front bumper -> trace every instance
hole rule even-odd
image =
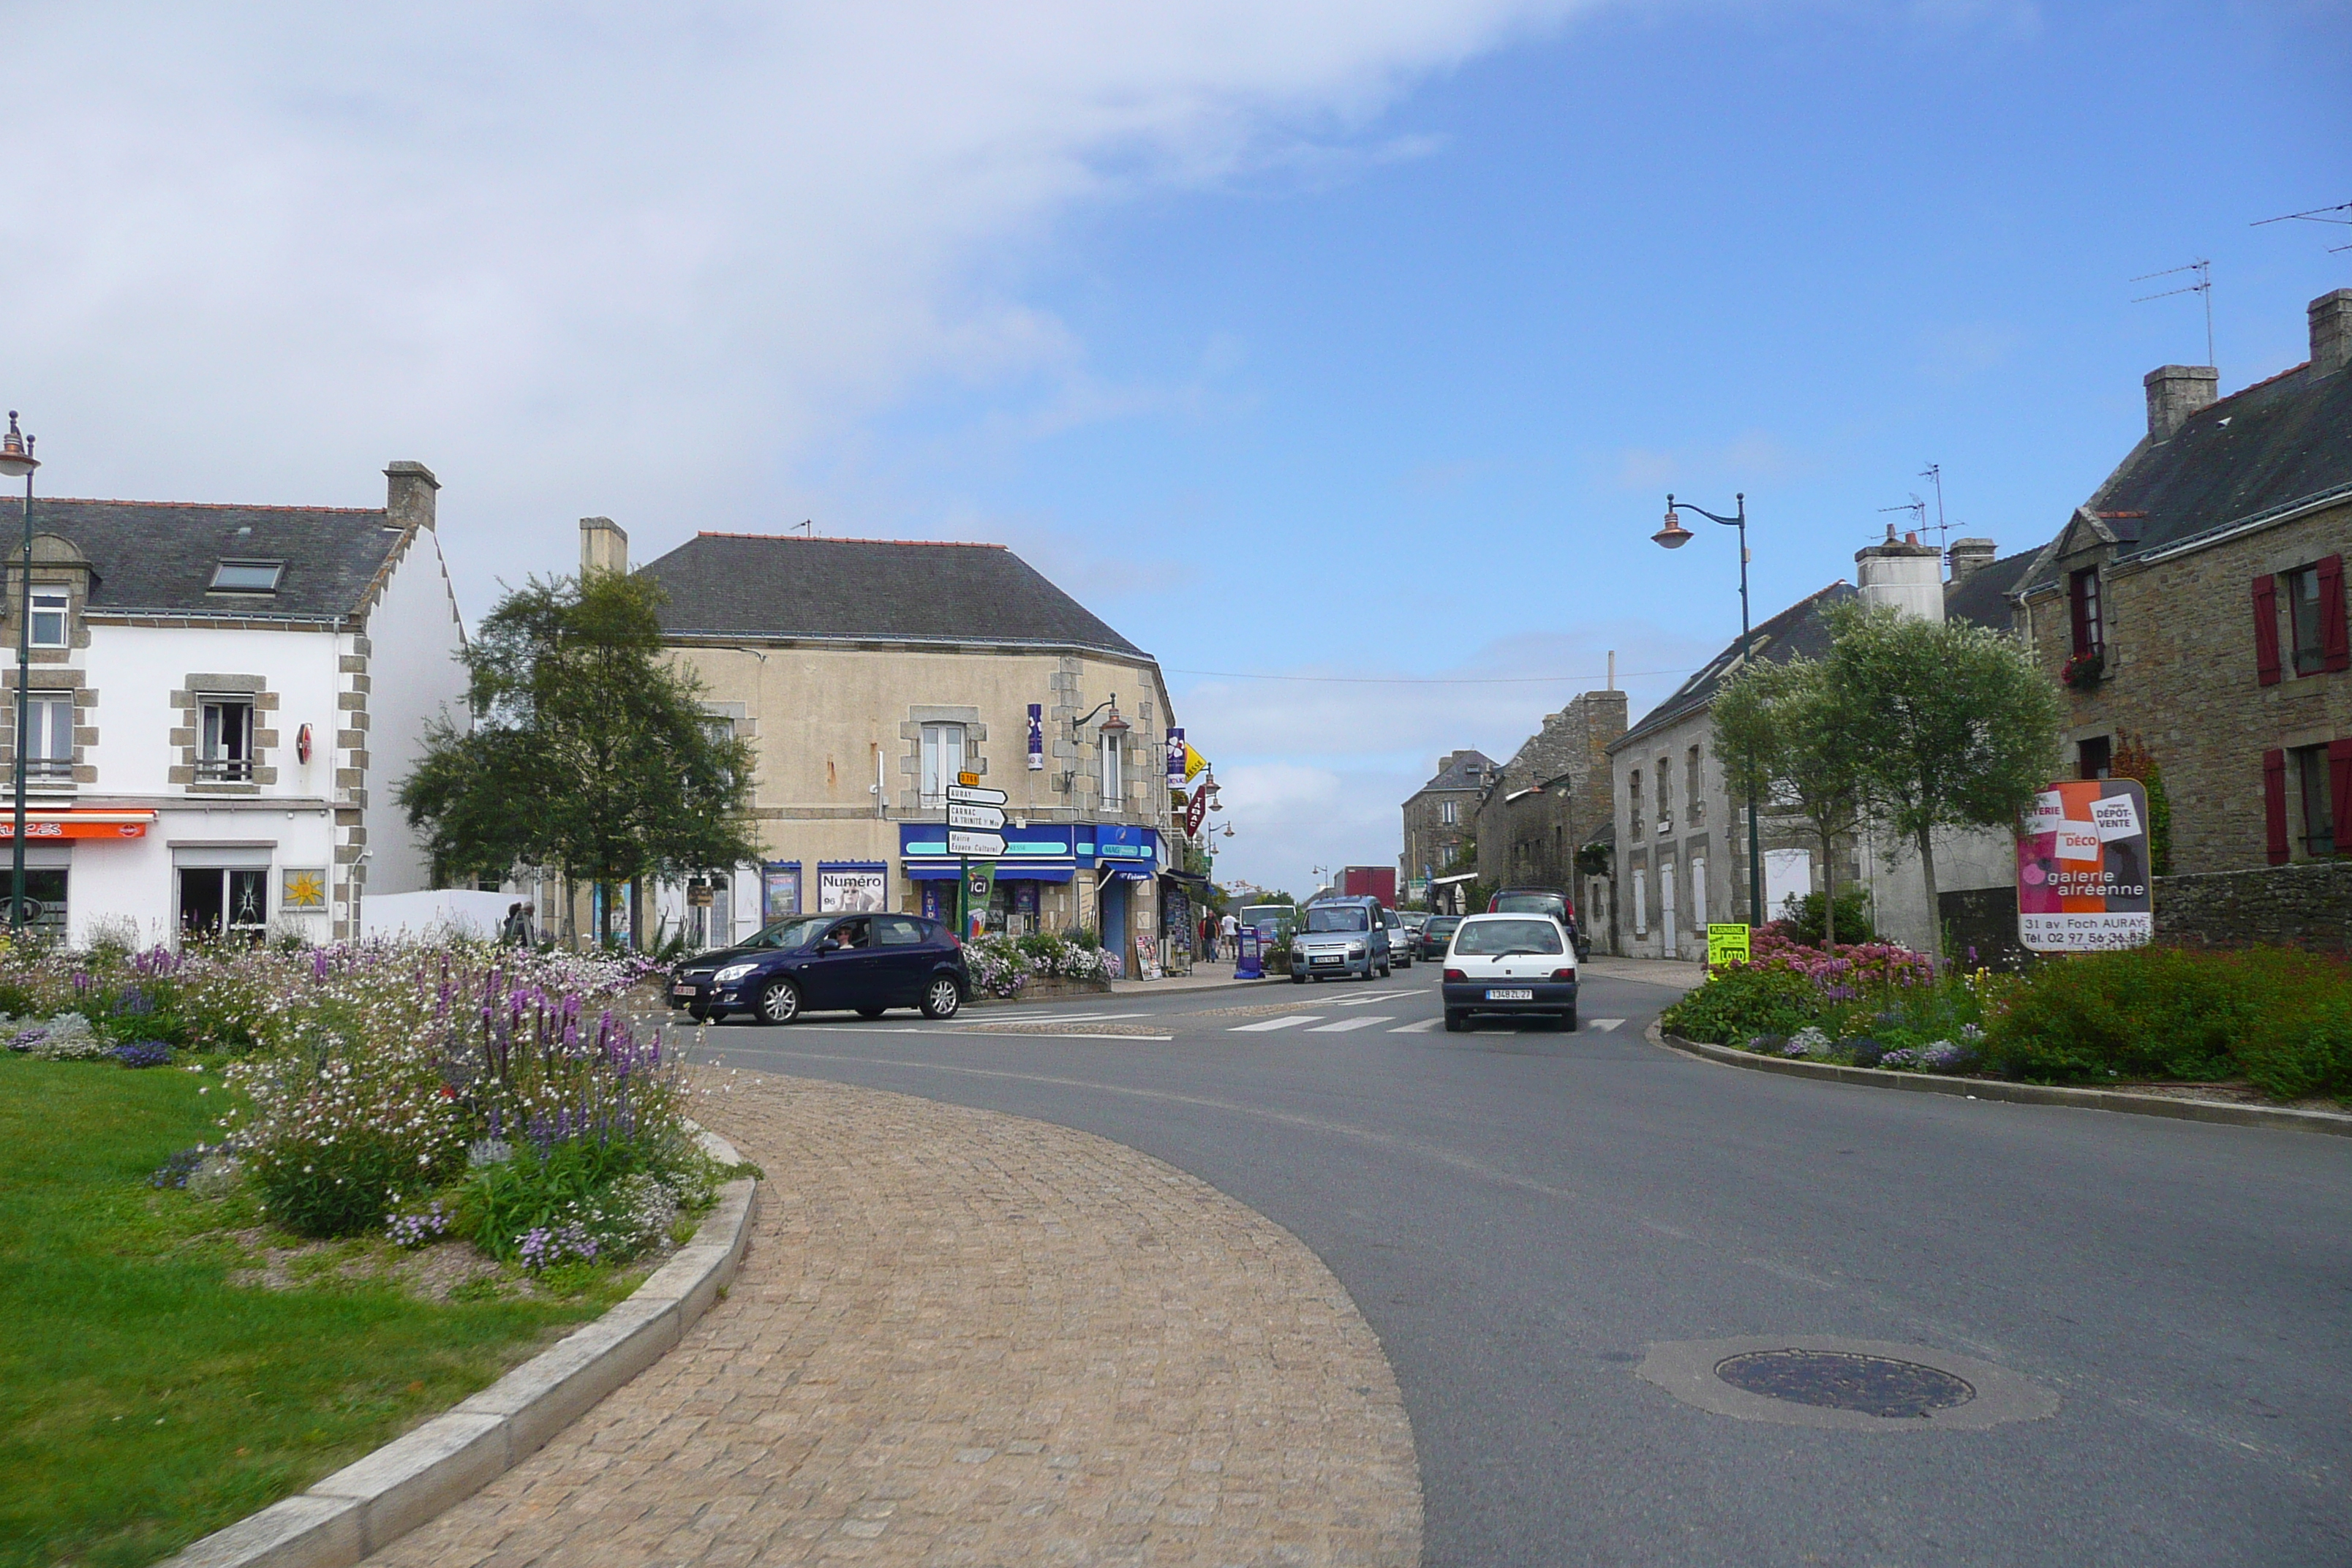
[[[1302,955],[1294,955],[1294,973],[1339,976],[1372,973],[1376,960],[1369,953],[1349,957],[1343,950],[1318,951],[1309,949]]]
[[[1573,1010],[1577,1004],[1578,982],[1523,982],[1499,980],[1467,983],[1446,982],[1441,987],[1444,1007],[1451,1011],[1476,1014],[1519,1014],[1540,1015],[1562,1014]],[[1488,993],[1505,991],[1529,993],[1528,999],[1500,1000],[1491,998]]]

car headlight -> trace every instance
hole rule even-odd
[[[1348,947],[1348,952],[1350,957],[1364,955],[1366,950],[1366,944],[1360,942],[1351,942]]]
[[[725,984],[739,981],[753,973],[757,967],[756,963],[748,962],[727,965],[717,971],[713,977],[714,984]]]

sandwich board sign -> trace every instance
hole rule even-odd
[[[2138,780],[2113,779],[2057,782],[2036,796],[2021,823],[2017,849],[2020,941],[2028,950],[2045,952],[2093,952],[2145,945],[2154,938],[2146,791]]]

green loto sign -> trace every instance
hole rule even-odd
[[[1748,961],[1750,956],[1750,927],[1744,923],[1710,923],[1707,928],[1707,963],[1710,967]]]

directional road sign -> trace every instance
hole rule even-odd
[[[947,837],[949,853],[957,856],[998,857],[1005,854],[1005,839],[999,833],[950,830]]]
[[[947,801],[971,805],[1003,805],[1008,798],[1004,791],[961,785],[950,785],[944,790]]]
[[[1003,827],[1005,821],[1004,812],[994,805],[973,805],[951,801],[947,807],[947,821],[950,827],[982,830],[996,830]]]

